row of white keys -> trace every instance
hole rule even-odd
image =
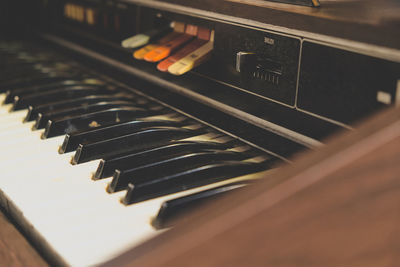
[[[52,138],[44,141],[39,138],[41,131],[30,132],[31,123],[21,124],[25,111],[5,114],[7,107],[3,105],[0,120],[1,124],[0,153],[0,165],[3,171],[0,181],[0,187],[7,197],[23,214],[25,218],[66,262],[74,266],[82,266],[100,263],[114,256],[154,235],[156,232],[149,224],[150,217],[156,213],[159,207],[159,203],[125,206],[120,203],[118,194],[108,195],[105,190],[106,181],[93,182],[90,178],[91,173],[95,168],[98,162],[94,161],[85,164],[73,166],[68,163],[72,153],[60,156],[57,152],[58,145],[62,143],[63,137]]]

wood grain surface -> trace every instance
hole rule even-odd
[[[41,257],[36,251],[21,234],[0,210],[0,266],[18,267],[21,266],[44,267],[49,266]]]
[[[321,150],[302,156],[294,165],[283,168],[275,177],[267,177],[261,182],[245,191],[234,194],[195,214],[187,221],[170,231],[156,238],[110,262],[104,266],[199,266],[397,266],[400,259],[400,185],[400,109],[393,109],[377,116],[354,132],[340,137]]]

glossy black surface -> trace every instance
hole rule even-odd
[[[124,154],[124,155],[108,158],[101,160],[97,169],[93,177],[95,179],[99,179],[112,176],[116,169],[122,171],[134,168],[139,166],[161,161],[175,157],[189,154],[192,152],[203,152],[209,150],[223,150],[233,146],[233,142],[222,143],[212,142],[204,142],[196,141],[198,142],[181,141],[136,153]]]
[[[183,128],[173,127],[150,127],[150,128],[126,135],[85,145],[79,145],[73,158],[72,163],[77,164],[92,160],[110,156],[129,151],[135,152],[146,150],[169,143],[169,142],[199,135],[205,131],[199,130],[191,130]]]
[[[45,75],[38,77],[29,77],[21,79],[10,80],[6,82],[0,82],[0,92],[3,93],[9,91],[7,90],[11,90],[24,87],[38,86],[45,85],[51,83],[60,82],[71,79],[77,78],[81,78],[81,77],[75,74],[62,74],[60,75],[50,75],[52,76]]]
[[[153,111],[146,110],[142,108],[129,107],[127,108],[114,108],[103,111],[101,111],[85,114],[81,116],[73,116],[65,118],[58,120],[49,120],[46,126],[45,131],[42,136],[44,139],[74,132],[82,131],[91,129],[96,128],[100,126],[110,125],[143,117],[148,116],[154,115],[156,113]]]
[[[115,92],[107,88],[100,86],[83,86],[85,87],[78,86],[69,88],[62,88],[45,92],[29,94],[21,97],[16,96],[13,103],[12,110],[19,110],[24,109],[31,105],[32,106],[40,105],[46,103],[51,102],[55,102],[68,99],[72,99],[90,95],[97,94],[111,94]]]
[[[75,80],[65,80],[65,81],[38,86],[32,86],[21,88],[14,90],[8,90],[6,93],[6,97],[4,101],[4,103],[8,104],[14,102],[14,98],[17,96],[20,98],[26,95],[37,93],[50,91],[65,88],[69,88],[77,86],[79,86],[82,88],[93,85],[86,84]]]
[[[124,94],[120,94],[112,95],[107,94],[105,95],[93,95],[77,98],[55,102],[48,103],[36,106],[29,106],[27,115],[24,120],[25,122],[30,121],[36,120],[38,113],[46,114],[46,113],[64,109],[73,108],[73,107],[89,105],[94,103],[98,103],[104,101],[109,101],[128,100],[132,103],[137,103],[136,99],[132,96]]]
[[[184,124],[174,121],[163,120],[145,121],[136,120],[134,121],[130,121],[114,125],[104,127],[100,127],[89,131],[67,134],[61,147],[60,148],[59,153],[67,153],[76,150],[80,144],[85,145],[92,143],[110,139],[121,136],[129,134],[152,127],[168,126],[173,127],[177,127],[184,126]]]
[[[187,213],[194,210],[204,204],[214,201],[219,198],[225,196],[227,193],[235,191],[240,189],[244,184],[235,183],[222,186],[203,191],[178,198],[173,199],[166,201],[162,204],[158,213],[154,220],[153,219],[152,224],[156,229],[160,229],[172,227],[178,219],[182,219],[183,216]]]
[[[0,82],[10,82],[15,80],[28,79],[33,79],[47,76],[47,74],[37,70],[30,70],[30,72],[29,73],[17,72],[16,71],[10,72],[5,72],[0,79]]]
[[[190,153],[179,156],[172,157],[164,160],[158,160],[149,164],[126,170],[121,170],[117,169],[113,175],[113,179],[108,188],[108,192],[112,193],[118,191],[125,189],[129,183],[137,184],[143,182],[158,181],[156,180],[162,177],[169,176],[186,171],[214,163],[224,162],[223,161],[243,160],[248,156],[244,153],[239,153],[228,151],[203,151],[205,152]]]
[[[123,200],[123,204],[130,204],[177,192],[204,185],[254,172],[260,171],[269,167],[259,163],[251,163],[234,161],[232,162],[226,162],[207,165],[190,170],[168,176],[161,177],[154,179],[137,182],[129,184],[127,193]]]
[[[74,116],[80,116],[100,111],[117,108],[122,108],[139,107],[133,103],[129,101],[110,101],[108,102],[103,102],[86,105],[65,109],[44,113],[39,113],[37,117],[35,125],[34,124],[33,129],[40,129],[44,128],[49,120],[62,120],[69,117]]]

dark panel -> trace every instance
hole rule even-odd
[[[213,58],[213,62],[202,68],[197,69],[199,72],[206,75],[244,89],[276,100],[290,105],[294,105],[295,97],[298,62],[300,47],[300,40],[293,38],[221,23],[216,25],[215,32],[215,44]],[[247,66],[247,74],[240,73],[236,71],[236,56],[238,52],[250,52],[255,53],[256,57],[255,62]]]
[[[298,106],[303,109],[327,117],[346,123],[350,123],[386,106],[387,105],[377,101],[378,91],[381,91],[380,96],[386,98],[390,95],[391,102],[394,102],[397,81],[400,77],[400,64],[395,63],[338,49],[324,46],[308,42],[304,42],[303,47],[298,99]]]

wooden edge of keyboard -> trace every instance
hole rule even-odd
[[[3,266],[49,266],[31,245],[8,218],[7,218],[1,210],[0,215],[0,261]]]
[[[188,219],[180,223],[173,229],[144,244],[125,253],[104,265],[109,266],[232,266],[322,266],[333,263],[343,266],[386,266],[398,262],[398,241],[400,234],[398,203],[400,203],[399,185],[400,161],[400,108],[394,108],[379,113],[358,126],[356,131],[340,135],[327,141],[328,145],[316,151],[312,151],[298,156],[293,165],[284,167],[278,172],[240,192],[236,192],[223,199],[196,212]]]

